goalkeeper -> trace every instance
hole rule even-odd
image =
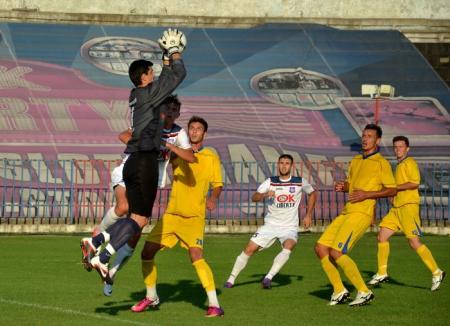
[[[82,238],[81,243],[83,255],[99,273],[103,280],[108,276],[108,263],[112,255],[142,229],[148,222],[156,196],[158,183],[158,158],[163,124],[160,120],[160,104],[173,92],[186,76],[186,72],[181,54],[186,44],[186,38],[181,31],[168,29],[158,41],[164,53],[164,65],[158,80],[154,80],[152,62],[144,60],[137,60],[131,63],[129,70],[129,76],[135,87],[130,92],[129,103],[132,119],[131,124],[132,136],[125,150],[129,157],[125,164],[123,172],[129,206],[129,217],[120,220],[105,231],[92,238]],[[98,249],[104,243],[108,243],[100,253]]]

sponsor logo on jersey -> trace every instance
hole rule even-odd
[[[295,206],[295,198],[294,194],[281,194],[276,197],[276,203],[277,201],[276,207],[279,208],[290,208]]]
[[[282,195],[278,195],[276,198],[277,201],[282,203],[287,202],[295,202],[295,200],[294,195],[290,194],[280,194]]]

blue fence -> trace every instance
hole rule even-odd
[[[42,160],[15,160],[1,159],[0,164],[0,223],[47,223],[88,224],[100,221],[105,212],[114,204],[114,197],[110,184],[110,173],[119,162],[115,161],[91,160],[87,161],[67,160],[46,161]],[[276,163],[256,162],[224,162],[222,168],[225,184],[217,209],[208,213],[209,224],[222,224],[229,223],[241,225],[260,224],[266,210],[265,203],[251,203],[251,195],[268,176],[276,174]],[[319,194],[314,215],[314,224],[319,225],[327,224],[342,210],[347,194],[333,192],[333,181],[344,179],[348,163],[308,162],[295,165],[295,173],[302,176],[315,186]],[[421,216],[425,225],[446,225],[449,220],[449,163],[419,163],[422,179],[420,187],[421,199]],[[159,189],[157,200],[153,209],[152,221],[157,220],[162,216],[167,203],[170,188]],[[378,219],[389,210],[388,200],[378,200],[376,214]],[[305,213],[307,197],[301,202],[301,213]]]

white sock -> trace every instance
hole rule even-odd
[[[147,287],[146,290],[146,296],[148,299],[155,300],[155,299],[159,297],[158,296],[156,291],[156,287]]]
[[[216,307],[220,307],[218,300],[216,291],[214,290],[210,291],[207,292],[207,293],[209,304],[208,306]]]
[[[251,256],[247,256],[244,252],[241,252],[241,253],[236,259],[235,263],[233,267],[230,275],[227,281],[233,284],[234,284],[235,280],[239,274],[246,266],[250,257]]]
[[[291,250],[285,249],[283,248],[281,252],[274,258],[273,264],[269,272],[268,273],[265,277],[266,278],[272,279],[281,269],[288,260],[291,252]]]
[[[116,252],[112,246],[112,245],[108,243],[105,248],[105,250],[109,252],[110,256],[113,256]]]
[[[105,231],[108,227],[114,224],[120,217],[116,215],[115,210],[115,206],[112,206],[106,213],[103,218],[100,224],[100,230],[101,232]]]
[[[105,240],[104,243],[108,243],[110,240],[110,234],[108,232],[104,231],[100,233],[104,234],[103,235]]]
[[[129,258],[133,255],[134,249],[135,248],[131,248],[128,244],[124,244],[117,252],[114,261],[111,266],[109,270],[109,275],[111,279],[114,279],[114,277],[118,270],[119,270],[128,262]]]

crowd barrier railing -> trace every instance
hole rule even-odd
[[[0,159],[0,223],[43,223],[88,224],[99,222],[104,214],[116,202],[110,184],[112,171],[121,161],[89,160],[20,160]],[[277,163],[257,162],[223,162],[222,169],[224,188],[216,209],[207,213],[207,219],[210,224],[221,224],[250,225],[261,224],[267,209],[267,203],[252,203],[251,197],[258,187],[267,177],[277,174]],[[334,192],[334,181],[345,179],[349,162],[302,162],[295,165],[295,175],[301,176],[317,189],[318,194],[313,223],[320,226],[328,224],[343,208],[347,194]],[[450,163],[419,163],[422,180],[419,188],[421,199],[421,211],[422,222],[426,225],[446,225],[449,221],[449,177]],[[170,184],[159,190],[153,209],[151,223],[162,217],[170,194]],[[377,200],[376,216],[379,220],[389,209],[388,199]],[[300,206],[300,215],[305,214],[308,196],[304,196]]]

